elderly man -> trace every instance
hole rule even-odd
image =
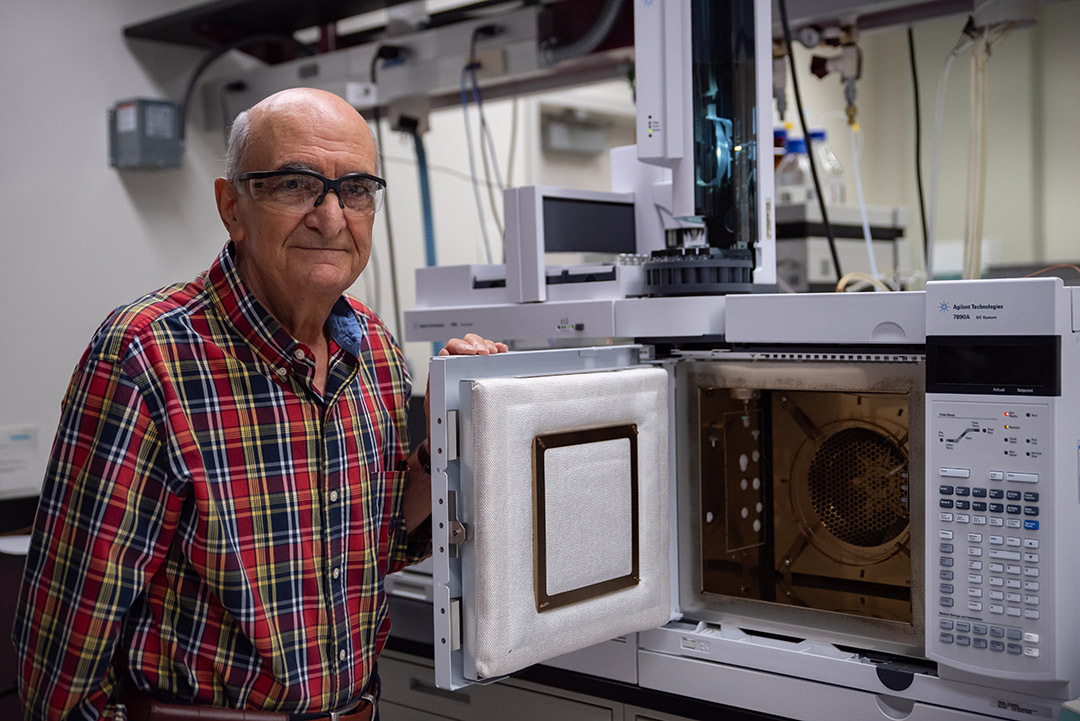
[[[376,176],[376,145],[362,117],[341,98],[321,91],[302,89],[276,93],[237,118],[229,140],[227,176],[214,184],[218,208],[230,240],[209,270],[191,282],[164,288],[112,313],[96,333],[71,380],[41,497],[13,635],[19,658],[19,680],[28,719],[141,715],[151,703],[158,718],[167,718],[171,705],[198,705],[199,719],[260,718],[252,710],[316,719],[345,711],[343,718],[370,719],[377,688],[375,662],[389,631],[383,576],[423,558],[430,549],[429,461],[423,449],[407,460],[405,410],[410,388],[402,353],[379,318],[357,300],[342,295],[368,263],[374,217],[386,183]],[[447,344],[447,353],[487,354],[507,348],[470,335]]]

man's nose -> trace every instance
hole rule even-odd
[[[331,189],[321,198],[322,202],[318,203],[306,216],[309,226],[317,228],[325,237],[335,236],[345,225],[344,209],[336,191]]]

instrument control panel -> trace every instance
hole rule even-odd
[[[1042,675],[1053,671],[1055,639],[1052,626],[1053,550],[1047,540],[1053,519],[1052,436],[1049,405],[994,399],[988,402],[933,400],[929,409],[927,484],[927,650],[931,655],[986,672]]]

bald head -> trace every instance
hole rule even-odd
[[[283,139],[324,136],[335,143],[349,145],[366,154],[372,151],[376,164],[366,172],[378,173],[374,139],[370,129],[359,113],[340,96],[321,90],[309,88],[292,88],[273,94],[237,116],[232,125],[227,147],[225,177],[234,184],[243,172],[254,169],[245,166],[252,152],[272,148]]]

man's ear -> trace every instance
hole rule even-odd
[[[219,215],[229,234],[230,239],[234,241],[242,241],[245,231],[239,215],[239,192],[235,185],[222,176],[215,180],[214,188],[217,206],[219,211]]]

